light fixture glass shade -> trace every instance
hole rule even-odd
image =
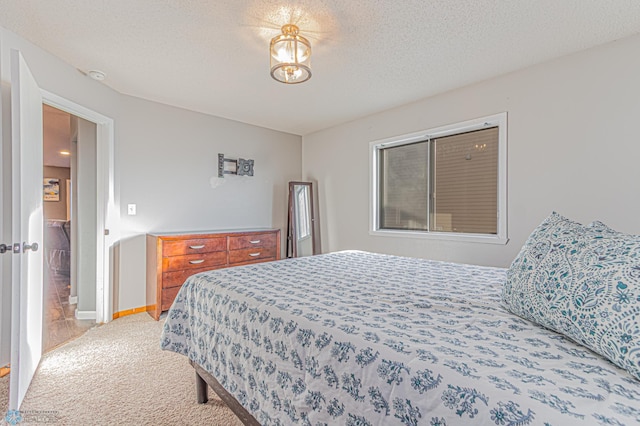
[[[311,59],[311,47],[309,41],[298,34],[299,30],[297,26],[292,24],[287,24],[282,27],[282,34],[275,37],[271,40],[270,49],[271,76],[276,80],[283,83],[291,84],[300,83],[308,80],[311,76],[310,57]]]

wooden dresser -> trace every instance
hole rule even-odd
[[[190,275],[209,270],[280,259],[280,229],[265,229],[263,230],[231,231],[218,231],[190,233],[147,234],[147,268],[146,309],[153,318],[158,320],[162,312],[168,310],[182,285]]]

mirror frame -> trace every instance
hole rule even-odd
[[[289,183],[288,212],[288,229],[286,245],[286,257],[289,258],[298,257],[298,253],[297,240],[294,236],[296,235],[295,222],[295,211],[294,188],[297,186],[308,186],[309,190],[309,205],[311,232],[312,255],[316,255],[316,235],[314,202],[313,189],[313,182],[291,181]]]

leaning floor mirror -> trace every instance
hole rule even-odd
[[[298,257],[314,255],[316,246],[315,223],[313,199],[313,186],[312,182],[289,182],[288,221],[287,252],[287,257]]]

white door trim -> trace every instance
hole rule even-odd
[[[105,323],[111,321],[113,316],[113,293],[112,286],[113,278],[110,273],[110,250],[114,242],[118,241],[119,227],[119,220],[115,203],[114,172],[114,120],[108,117],[45,90],[41,90],[44,103],[96,124],[97,129],[96,140],[96,193],[97,221],[96,238],[97,242],[96,253],[96,323]]]

